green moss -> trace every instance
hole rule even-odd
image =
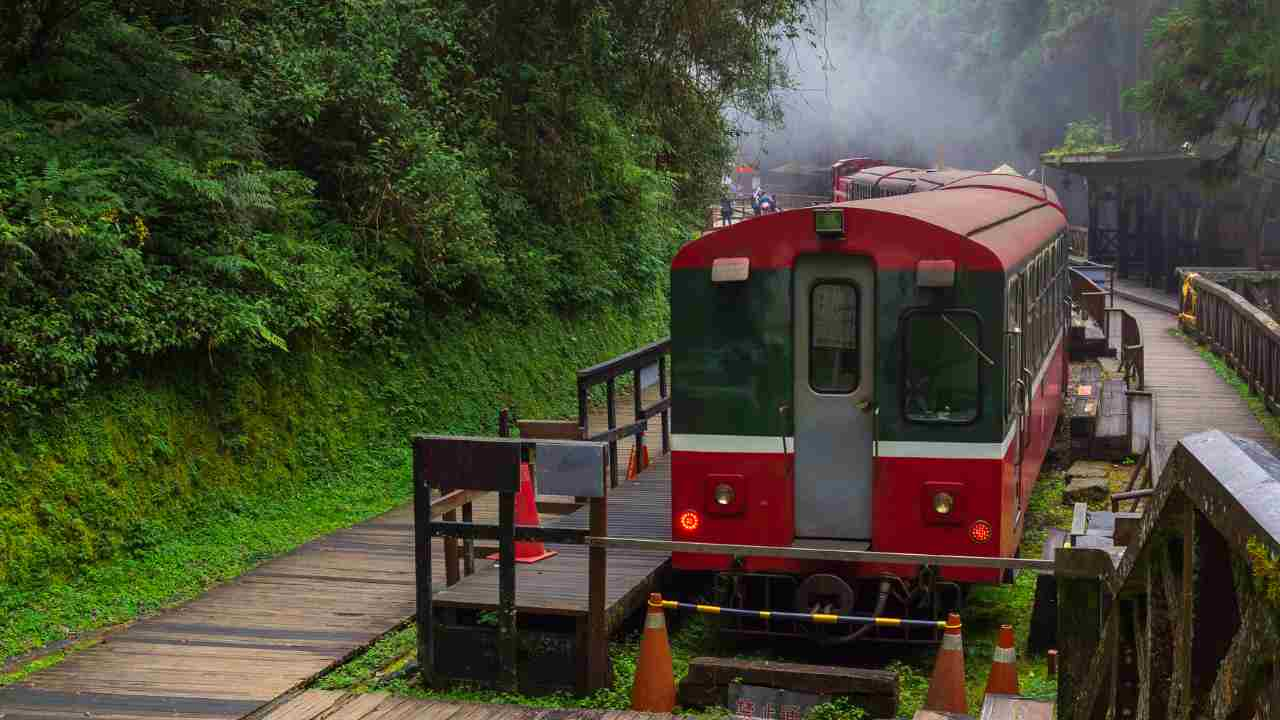
[[[1250,538],[1247,546],[1250,568],[1252,572],[1256,591],[1260,593],[1266,600],[1280,609],[1280,558],[1261,542],[1254,538]]]
[[[105,387],[73,411],[19,428],[10,420],[0,442],[0,658],[88,630],[113,624],[184,599],[321,534],[364,520],[407,500],[411,489],[407,438],[412,432],[494,433],[498,408],[513,404],[524,417],[573,417],[576,413],[575,370],[662,337],[666,332],[666,301],[657,295],[645,307],[569,319],[546,315],[525,318],[431,319],[408,349],[380,354],[341,353],[320,347],[294,352],[256,374],[210,369],[208,356],[190,357]]]

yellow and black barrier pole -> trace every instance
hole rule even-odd
[[[683,610],[706,614],[722,615],[769,620],[786,620],[824,624],[870,624],[893,627],[914,627],[944,629],[948,623],[944,620],[937,621],[868,616],[855,616],[815,613],[808,613],[750,610],[672,601],[662,599],[662,608],[670,610]]]

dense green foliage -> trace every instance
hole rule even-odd
[[[420,325],[443,310],[522,312],[543,308],[579,310],[634,302],[664,281],[666,262],[714,188],[730,149],[726,105],[769,120],[778,114],[774,91],[785,83],[778,43],[801,33],[808,0],[704,2],[698,0],[586,1],[548,4],[449,0],[87,0],[19,0],[0,26],[0,216],[0,410],[40,411],[78,398],[97,376],[139,368],[163,354],[198,351],[214,368],[241,367],[281,354],[307,332],[347,347],[397,347],[407,325]]]
[[[1192,0],[1153,21],[1148,39],[1155,49],[1154,78],[1133,89],[1125,98],[1133,108],[1151,114],[1174,138],[1191,142],[1213,141],[1227,145],[1227,152],[1211,156],[1204,169],[1209,182],[1233,179],[1245,165],[1260,163],[1268,154],[1271,140],[1280,126],[1280,10],[1272,0]]]
[[[293,354],[256,373],[241,372],[215,385],[202,362],[180,362],[150,371],[148,378],[101,387],[77,412],[32,423],[0,437],[0,658],[87,628],[114,623],[195,594],[311,537],[361,520],[406,500],[411,489],[407,435],[417,431],[492,435],[499,406],[510,404],[524,417],[575,417],[574,368],[584,367],[653,340],[666,332],[665,302],[653,292],[638,319],[618,312],[593,313],[570,322],[544,313],[523,320],[441,321],[396,357],[320,349]]]
[[[1048,151],[1045,155],[1051,157],[1059,157],[1064,155],[1115,152],[1123,149],[1123,144],[1106,142],[1102,125],[1095,117],[1084,120],[1068,122],[1062,144]]]

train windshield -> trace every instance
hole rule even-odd
[[[916,422],[961,424],[973,422],[978,418],[980,395],[980,363],[991,362],[979,347],[980,323],[977,313],[957,310],[937,311],[915,310],[906,315],[903,326],[904,358],[904,398],[906,419]]]

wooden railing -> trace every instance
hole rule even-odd
[[[1097,324],[1107,339],[1108,347],[1115,351],[1121,362],[1121,368],[1130,389],[1143,390],[1145,386],[1144,351],[1140,327],[1134,317],[1121,308],[1114,307],[1114,279],[1110,280],[1110,289],[1103,289],[1077,268],[1070,268],[1072,301],[1083,308],[1087,315]],[[1091,266],[1111,273],[1112,269],[1108,266],[1091,264]]]
[[[774,196],[780,210],[793,209],[825,204],[833,201],[831,196],[812,195],[793,193],[776,193]],[[732,208],[730,222],[736,222],[754,216],[754,212],[752,207],[751,196],[735,196],[731,198]],[[708,206],[704,230],[709,231],[717,227],[724,226],[721,205]]]
[[[1141,390],[1145,388],[1144,366],[1144,351],[1140,328],[1135,318],[1123,310],[1111,308],[1111,312],[1119,312],[1121,316],[1121,368],[1129,387]]]
[[[661,446],[663,454],[670,451],[670,399],[668,395],[667,361],[670,350],[670,339],[668,338],[591,367],[578,371],[577,387],[579,416],[578,421],[582,431],[581,439],[608,442],[610,449],[610,475],[613,488],[618,485],[618,440],[635,435],[638,445],[644,443],[649,418],[661,416]],[[632,379],[634,422],[620,427],[617,422],[616,401],[616,384],[618,378],[630,372]],[[607,430],[592,433],[588,419],[588,401],[591,388],[600,384],[606,385]],[[643,401],[643,388],[656,383],[658,387],[658,399],[646,407]]]
[[[1093,320],[1108,338],[1108,299],[1112,296],[1109,292],[1103,289],[1078,270],[1070,269],[1070,275],[1072,300],[1084,309],[1089,318]]]
[[[1109,717],[1139,720],[1203,718],[1249,720],[1275,718],[1280,710],[1280,596],[1280,462],[1258,444],[1214,430],[1184,438],[1174,449],[1141,518],[1126,516],[1123,548],[1093,547],[1086,535],[1073,536],[1071,545],[1057,549],[1054,557],[1058,615],[1058,649],[1061,659],[1056,716],[1063,720],[1096,720]],[[1115,516],[1116,538],[1121,538],[1121,516]]]
[[[1183,293],[1180,323],[1183,329],[1208,346],[1244,379],[1250,390],[1263,399],[1268,410],[1274,413],[1280,408],[1280,325],[1266,313],[1226,287],[1194,274],[1187,277],[1191,292]]]

